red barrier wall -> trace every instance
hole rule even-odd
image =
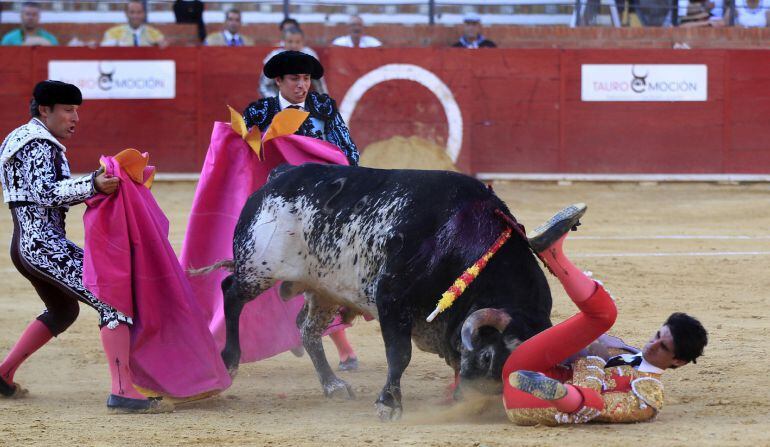
[[[327,69],[328,87],[339,104],[352,84],[364,74],[387,63],[414,64],[432,72],[448,86],[461,109],[463,125],[462,150],[457,164],[467,172],[675,173],[767,173],[770,162],[770,51],[759,50],[589,50],[507,49],[472,51],[445,49],[384,49],[358,50],[331,48],[319,52]],[[27,119],[28,98],[35,81],[47,77],[47,62],[52,59],[175,59],[177,66],[177,98],[173,100],[89,100],[81,109],[81,121],[74,139],[67,142],[74,171],[93,169],[99,156],[132,146],[150,152],[161,172],[198,172],[205,153],[213,120],[227,120],[226,103],[240,110],[255,98],[261,61],[270,48],[173,48],[162,50],[147,48],[20,48],[0,47],[0,59],[14,62],[0,64],[0,132],[4,135]],[[580,97],[580,66],[584,63],[695,63],[708,65],[708,102],[581,102]],[[359,147],[397,135],[418,135],[445,144],[448,130],[443,108],[433,92],[415,82],[400,80],[378,84],[363,95],[348,124]]]

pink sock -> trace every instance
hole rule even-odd
[[[573,385],[565,385],[568,391],[566,396],[550,402],[560,411],[566,413],[571,413],[577,411],[583,404],[583,396]]]
[[[560,238],[544,251],[539,254],[541,258],[550,268],[553,273],[559,280],[570,298],[576,303],[582,302],[591,297],[596,289],[596,283],[571,263],[564,253],[562,246],[568,234],[568,233]]]
[[[129,327],[124,324],[120,324],[114,329],[110,329],[106,326],[101,329],[100,334],[110,370],[112,384],[110,393],[123,397],[138,399],[147,399],[134,388],[131,376],[129,361],[130,339]]]
[[[45,324],[38,320],[35,320],[30,323],[21,336],[6,358],[0,366],[0,374],[5,382],[9,384],[13,383],[15,373],[19,366],[30,356],[49,341],[52,337],[51,332]]]
[[[334,343],[338,351],[340,361],[345,361],[351,358],[356,358],[356,355],[346,336],[345,329],[343,329],[330,334],[329,336]]]

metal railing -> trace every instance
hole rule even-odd
[[[244,23],[276,23],[289,16],[297,18],[301,23],[345,23],[352,14],[360,15],[367,24],[423,24],[454,25],[462,23],[464,14],[471,12],[478,14],[485,25],[565,25],[569,26],[602,25],[621,26],[622,9],[630,7],[640,9],[639,5],[625,5],[619,0],[399,0],[392,1],[378,0],[269,0],[256,2],[252,0],[202,0],[208,6],[203,18],[206,23],[221,23],[224,17],[224,10],[234,6],[241,10]],[[88,23],[93,22],[124,22],[123,8],[126,2],[122,0],[98,0],[82,1],[38,0],[44,8],[43,23],[58,22]],[[174,0],[144,0],[148,7],[148,21],[155,23],[173,23],[174,19],[172,8]],[[0,0],[0,23],[18,22],[21,1]],[[673,0],[671,6],[645,5],[641,9],[649,11],[663,8],[671,11],[667,24],[677,25],[683,11]],[[731,18],[736,16],[735,0],[725,0],[723,10],[732,11]]]

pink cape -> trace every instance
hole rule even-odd
[[[232,246],[234,231],[241,211],[249,196],[264,184],[270,171],[284,162],[294,165],[310,162],[348,165],[347,159],[336,146],[313,138],[294,135],[285,135],[268,140],[264,145],[265,160],[260,161],[256,154],[228,123],[215,122],[209,147],[195,195],[179,262],[184,269],[201,268],[233,257]],[[284,302],[273,287],[245,306],[240,318],[241,362],[252,362],[267,358],[302,345],[295,319],[304,304],[304,298],[300,296]],[[209,328],[219,348],[223,349],[225,342],[225,325],[223,311],[223,297],[220,285],[229,272],[219,270],[208,275],[188,277],[200,306],[210,323]],[[336,320],[326,333],[347,327]]]
[[[130,363],[135,385],[165,395],[176,397],[188,397],[215,390],[223,390],[230,386],[231,381],[206,323],[168,239],[169,223],[148,188],[142,184],[134,182],[112,157],[101,157],[107,174],[119,177],[121,182],[117,191],[110,196],[99,194],[86,201],[87,209],[84,216],[85,232],[84,269],[83,277],[84,285],[101,300],[132,318]]]

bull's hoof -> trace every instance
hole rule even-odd
[[[231,378],[235,378],[239,367],[240,359],[240,352],[234,354],[226,349],[221,352],[221,356],[224,364]]]
[[[382,402],[376,402],[375,407],[377,414],[379,418],[382,422],[388,422],[393,421],[400,420],[402,415],[403,410],[402,407],[392,407],[388,406]]]
[[[323,386],[324,391],[324,395],[328,398],[336,398],[347,399],[351,400],[355,398],[354,392],[351,386],[347,383],[340,379],[336,378]]]

